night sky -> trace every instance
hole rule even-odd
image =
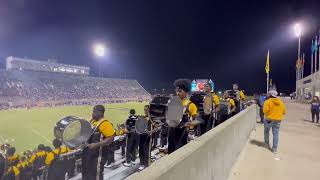
[[[310,49],[311,39],[318,34],[320,23],[320,1],[244,1],[210,0],[206,1],[170,0],[166,1],[138,0],[44,0],[0,0],[0,53],[1,65],[3,69],[5,57],[10,56],[27,57],[45,60],[49,58],[58,59],[58,62],[70,64],[91,66],[93,75],[97,75],[97,64],[101,63],[104,77],[116,77],[136,79],[149,91],[160,88],[173,89],[172,84],[176,78],[211,78],[215,81],[217,89],[230,89],[235,82],[239,83],[241,88],[250,93],[265,91],[265,76],[264,69],[267,50],[270,48],[271,78],[277,85],[279,92],[291,93],[295,89],[295,62],[297,58],[297,40],[292,31],[293,24],[298,21],[302,23],[304,27],[302,39],[302,51],[306,53],[307,64],[305,75],[310,73]],[[93,42],[101,42],[106,44],[110,50],[110,55],[101,61],[95,58],[90,50]]]

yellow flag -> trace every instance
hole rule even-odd
[[[267,75],[270,71],[269,62],[269,49],[268,51],[267,56],[265,70]]]

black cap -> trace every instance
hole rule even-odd
[[[60,148],[58,147],[62,146],[62,143],[59,139],[55,138],[53,141],[53,146],[56,148]]]
[[[105,113],[105,109],[103,105],[96,105],[95,107],[94,105],[93,111],[95,111],[100,112],[104,114]]]
[[[134,114],[133,115],[136,113],[135,109],[130,109],[130,114]]]

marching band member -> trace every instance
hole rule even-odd
[[[241,105],[242,107],[242,101],[246,100],[245,99],[245,96],[242,90],[239,90],[239,85],[237,84],[233,84],[233,88],[232,91],[233,97],[231,97],[235,102],[236,108],[235,113],[234,111],[233,115],[240,112],[242,108]]]
[[[232,116],[232,115],[236,110],[236,105],[233,99],[230,98],[228,92],[224,92],[222,102],[226,102],[227,107],[219,109],[222,111],[220,111],[220,115],[221,123],[225,121]]]
[[[189,100],[188,96],[188,92],[190,92],[191,88],[191,84],[190,80],[184,79],[179,79],[174,82],[174,86],[176,87],[176,92],[182,101],[182,105],[184,108],[184,114],[182,120],[182,124],[177,127],[171,127],[169,131],[168,144],[168,152],[169,154],[173,152],[188,143],[188,132],[187,127],[194,126],[200,123],[197,119],[196,121],[197,113],[197,109],[196,105]],[[190,118],[192,119],[190,122]]]
[[[145,119],[147,122],[147,127],[145,131],[147,133],[143,134],[140,134],[139,137],[139,150],[140,166],[137,171],[141,171],[150,165],[151,151],[151,137],[153,133],[158,131],[158,128],[154,128],[154,126],[152,122],[150,121],[149,112],[149,105],[145,105],[144,108],[145,115]]]
[[[210,104],[210,113],[208,114],[204,113],[202,116],[203,121],[204,120],[200,125],[200,135],[204,134],[205,133],[211,129],[214,125],[215,119],[214,115],[219,109],[219,99],[217,95],[211,92],[211,85],[208,83],[206,83],[204,87],[204,91],[206,94],[204,98],[209,98],[211,103]]]
[[[126,161],[123,165],[127,167],[131,166],[131,162],[134,166],[136,163],[136,153],[139,141],[139,136],[135,131],[135,124],[138,118],[139,117],[134,114],[136,113],[134,109],[130,109],[130,114],[128,118],[125,123],[126,128],[125,131],[127,133],[126,142]]]
[[[8,161],[8,168],[6,173],[3,179],[6,180],[20,180],[20,172],[18,168],[17,167],[19,160],[19,155],[15,154],[16,149],[13,147],[9,147],[6,152],[8,157],[7,159]]]
[[[29,162],[32,166],[33,176],[34,179],[40,178],[43,173],[43,170],[41,169],[45,164],[45,160],[47,153],[45,151],[45,146],[43,144],[39,144],[37,150],[37,152],[32,155],[29,161]]]
[[[91,124],[94,128],[93,134],[88,141],[88,146],[84,150],[82,160],[82,180],[102,180],[103,178],[104,165],[107,159],[105,153],[107,145],[111,144],[114,140],[114,136],[115,132],[111,123],[111,122],[104,117],[105,108],[101,105],[96,105],[93,109]]]
[[[51,152],[47,154],[45,161],[45,164],[49,167],[48,170],[48,174],[47,179],[50,180],[63,180],[65,179],[65,175],[67,171],[67,162],[63,160],[60,159],[60,155],[68,152],[68,150],[66,147],[62,146],[62,142],[58,139],[54,139],[53,141],[53,145],[55,149]]]
[[[19,163],[18,163],[17,167],[20,172],[20,180],[31,180],[32,174],[32,168],[29,163],[26,157],[24,156],[23,155],[20,159]]]

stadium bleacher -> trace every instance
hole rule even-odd
[[[0,72],[0,100],[0,110],[12,106],[20,106],[28,102],[34,104],[40,102],[56,101],[55,102],[67,101],[71,102],[73,100],[77,101],[81,100],[85,101],[92,100],[98,100],[111,99],[115,100],[119,99],[126,100],[145,100],[150,98],[150,94],[135,80],[122,79],[100,78],[96,77],[67,74],[48,72],[17,70],[6,70],[2,69]]]

